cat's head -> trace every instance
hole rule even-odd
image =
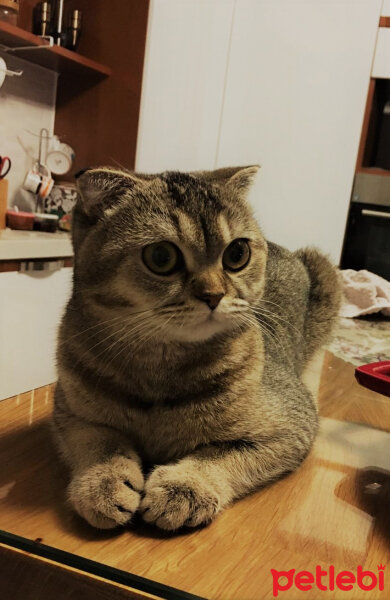
[[[145,175],[108,168],[89,169],[78,178],[79,199],[74,212],[75,291],[95,312],[99,319],[109,319],[115,314],[123,317],[123,323],[129,322],[129,335],[143,334],[157,340],[198,342],[235,328],[239,329],[248,325],[252,307],[263,294],[267,247],[245,196],[259,167],[251,166],[190,173],[170,172],[154,175]],[[133,329],[136,319],[139,324],[138,330]]]

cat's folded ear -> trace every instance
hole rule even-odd
[[[251,166],[226,167],[210,171],[203,171],[195,172],[192,174],[217,185],[225,186],[241,196],[245,197],[261,165],[253,165]]]
[[[76,208],[87,216],[95,219],[103,216],[105,212],[114,206],[123,196],[127,195],[137,186],[144,186],[154,177],[150,175],[136,174],[107,167],[100,167],[83,170],[77,176],[77,188],[79,193],[79,197]]]
[[[235,172],[229,178],[226,184],[228,188],[232,189],[238,193],[242,196],[246,196],[252,184],[257,173],[260,168],[260,165],[251,165],[253,166],[241,167],[237,168]]]

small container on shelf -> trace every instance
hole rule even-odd
[[[81,33],[82,21],[82,13],[79,9],[74,9],[68,16],[68,24],[66,32],[66,48],[75,51],[78,45]]]
[[[6,217],[7,225],[10,229],[19,230],[33,230],[34,222],[34,213],[23,212],[16,210],[7,210]]]
[[[19,0],[0,0],[0,20],[9,23],[13,25],[18,25],[19,7]]]
[[[57,231],[58,227],[59,219],[58,215],[49,214],[41,213],[34,213],[33,229],[37,231],[53,233]]]
[[[44,1],[38,3],[33,10],[33,34],[40,36],[47,36],[51,35],[52,31],[52,6],[50,2]]]

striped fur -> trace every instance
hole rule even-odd
[[[108,528],[128,523],[138,509],[145,520],[169,530],[206,524],[234,500],[298,467],[309,451],[317,429],[317,408],[300,378],[304,366],[329,335],[338,308],[339,296],[336,271],[316,249],[308,249],[293,253],[265,241],[245,196],[258,167],[246,167],[204,172],[145,175],[106,168],[88,170],[79,179],[79,200],[74,212],[73,240],[75,252],[74,289],[61,325],[58,349],[59,380],[56,390],[53,430],[60,452],[72,471],[68,497],[75,510],[95,527]],[[159,241],[171,241],[183,252],[185,269],[165,277],[151,273],[141,259],[144,246]],[[239,272],[230,272],[222,267],[222,254],[233,239],[248,239],[251,255],[248,265]],[[224,296],[214,312],[199,297],[205,292]]]

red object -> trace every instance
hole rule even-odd
[[[390,361],[383,361],[367,364],[356,368],[355,372],[355,376],[359,384],[380,394],[390,397]]]
[[[0,179],[5,177],[8,173],[10,171],[11,165],[11,161],[9,157],[1,157],[0,155]]]
[[[7,222],[7,226],[12,229],[23,230],[32,230],[34,223],[34,214],[30,213],[17,211],[7,210],[6,216]]]

